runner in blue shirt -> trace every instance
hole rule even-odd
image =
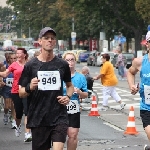
[[[77,146],[78,140],[77,138],[80,126],[80,109],[79,105],[80,103],[79,98],[86,98],[88,96],[87,83],[85,76],[83,74],[76,72],[75,67],[76,62],[76,58],[75,54],[71,52],[68,52],[64,54],[63,59],[66,60],[69,64],[70,69],[71,73],[71,81],[74,87],[74,92],[71,98],[70,97],[70,102],[67,106],[67,109],[69,121],[68,133],[67,150],[76,150]],[[64,91],[64,95],[66,95],[66,87],[64,83],[63,89]]]
[[[11,73],[5,78],[3,78],[3,82],[1,83],[2,87],[2,95],[4,99],[4,105],[5,103],[4,107],[5,105],[4,110],[4,117],[3,121],[6,126],[8,123],[8,117],[9,117],[8,113],[9,109],[11,110],[12,124],[12,129],[15,129],[16,128],[15,113],[14,107],[13,105],[11,91],[13,80],[13,74]],[[9,66],[10,65],[15,61],[16,61],[16,54],[14,53],[7,53],[5,54],[6,60],[4,63],[4,66],[1,68],[3,71],[7,69]]]
[[[128,73],[127,74],[127,78],[130,89],[131,90],[131,94],[135,95],[135,94],[139,91],[141,99],[140,104],[140,115],[143,123],[143,127],[146,133],[149,140],[150,140],[150,31],[148,31],[146,37],[147,45],[149,49],[149,53],[144,55],[144,56],[139,57],[134,59],[132,63],[132,65],[129,69]],[[135,76],[139,70],[140,74],[140,84],[135,84]],[[144,148],[144,150],[150,150],[150,146],[145,145]]]

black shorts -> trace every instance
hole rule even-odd
[[[150,111],[144,110],[140,110],[140,114],[143,124],[143,128],[148,127],[146,126],[150,125]]]
[[[49,127],[39,127],[31,128],[32,136],[32,150],[49,150],[47,149],[51,148],[51,141],[54,142],[60,142],[65,143],[67,134],[68,125],[66,124],[60,124],[55,126]]]
[[[69,127],[78,128],[80,128],[80,112],[73,114],[68,114],[69,122]]]
[[[13,101],[16,114],[16,118],[19,119],[21,119],[23,115],[24,112],[25,116],[27,116],[27,98],[20,98],[18,93],[12,93],[12,101]]]

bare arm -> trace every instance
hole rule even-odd
[[[92,78],[95,80],[97,80],[104,76],[104,74],[100,74],[97,76]]]
[[[66,82],[66,86],[67,94],[70,98],[74,92],[74,87],[71,82]]]
[[[1,72],[0,73],[0,77],[7,77],[10,73],[10,72],[7,68],[5,71]]]
[[[83,98],[87,98],[88,97],[88,93],[86,92],[82,92],[80,89],[79,97],[85,99]]]
[[[70,99],[68,98],[71,97],[74,91],[74,87],[71,82],[66,82],[66,90],[67,90],[67,94],[68,96],[59,96],[57,97],[58,101],[60,104],[66,105],[69,104]],[[69,96],[69,97],[68,97]]]
[[[132,65],[129,69],[127,73],[127,78],[130,89],[132,94],[136,94],[138,90],[138,89],[135,84],[135,75],[136,75],[139,70],[140,72],[143,57],[138,57],[140,58],[135,58],[132,63]]]
[[[6,68],[3,63],[0,63],[0,70],[1,72],[6,71]],[[6,84],[3,82],[3,79],[4,78],[0,77],[0,87],[2,87]]]
[[[25,87],[21,87],[19,84],[19,97],[24,98],[30,95],[28,94],[30,93],[28,93],[25,91]]]
[[[87,92],[83,92],[79,89],[75,87],[74,88],[74,92],[76,92],[79,96],[81,98],[87,98],[88,94]]]
[[[0,65],[1,66],[0,71],[2,72],[6,71],[6,66],[3,64]]]
[[[28,90],[32,92],[34,89],[35,91],[35,89],[38,85],[39,80],[36,78],[34,78],[30,81],[32,82],[27,85],[28,86]],[[19,95],[21,98],[25,98],[25,97],[29,96],[29,93],[26,92],[26,88],[24,87],[19,86]]]

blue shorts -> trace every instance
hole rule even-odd
[[[3,86],[5,87],[2,87],[1,94],[5,100],[7,98],[12,98],[11,89],[12,88],[8,86]]]
[[[118,66],[118,73],[122,78],[124,75],[124,66]]]

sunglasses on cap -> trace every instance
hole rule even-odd
[[[147,43],[150,43],[150,40],[147,40]]]

